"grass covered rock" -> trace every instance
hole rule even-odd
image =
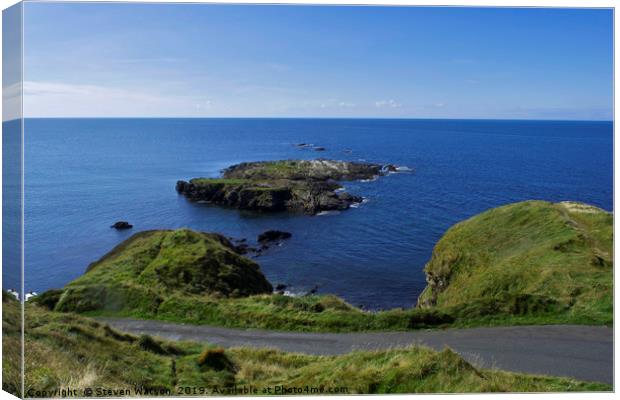
[[[425,267],[428,285],[418,301],[420,307],[443,310],[462,320],[482,318],[498,318],[507,317],[534,318],[534,322],[553,322],[558,321],[611,324],[613,316],[613,215],[603,210],[581,203],[570,202],[552,203],[541,201],[527,201],[492,209],[452,226],[436,245],[431,259]]]
[[[332,295],[312,295],[293,297],[275,293],[256,263],[240,255],[234,246],[224,236],[187,230],[145,232],[136,234],[89,267],[87,273],[62,289],[49,291],[35,298],[35,302],[57,311],[72,311],[90,315],[119,316],[221,326],[283,330],[344,332],[475,326],[538,324],[612,324],[613,288],[612,215],[600,209],[582,204],[527,201],[490,210],[453,226],[438,243],[426,269],[429,284],[419,298],[418,307],[374,312],[359,309]]]
[[[140,232],[128,239],[100,259],[89,266],[85,274],[67,285],[64,289],[44,293],[37,301],[59,311],[74,311],[81,312],[103,310],[113,311],[126,310],[155,310],[171,296],[189,296],[217,298],[230,297],[234,298],[272,292],[272,286],[266,279],[255,262],[238,254],[236,247],[226,238],[217,234],[191,231],[187,229]]]
[[[313,214],[323,211],[348,209],[352,204],[362,202],[362,198],[337,190],[342,188],[336,181],[348,180],[371,179],[395,169],[395,166],[366,163],[339,161],[319,159],[320,160],[293,160],[250,162],[234,165],[224,170],[221,178],[195,178],[188,181],[177,181],[176,190],[190,199],[238,208],[259,211],[292,211]]]

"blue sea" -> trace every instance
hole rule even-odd
[[[303,119],[26,119],[25,124],[25,291],[59,288],[83,273],[87,266],[129,236],[141,230],[187,227],[254,241],[263,230],[274,229],[292,232],[293,237],[281,246],[274,246],[256,260],[272,284],[285,283],[292,293],[303,293],[318,284],[320,293],[334,293],[354,305],[375,309],[413,306],[425,285],[424,266],[431,256],[433,247],[450,225],[493,207],[528,199],[584,201],[611,211],[613,202],[613,126],[611,122],[465,120]],[[285,213],[261,214],[190,202],[175,192],[176,180],[197,177],[216,177],[223,168],[243,161],[320,158],[387,163],[410,167],[415,172],[392,174],[370,182],[345,182],[346,191],[366,197],[367,201],[359,207],[336,214],[312,216]],[[109,226],[117,220],[127,220],[135,226],[131,231],[116,231]],[[297,148],[293,144],[304,142],[327,148],[325,152]]]

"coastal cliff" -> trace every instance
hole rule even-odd
[[[560,315],[576,320],[612,323],[613,269],[613,215],[594,206],[573,202],[550,203],[543,201],[526,201],[492,209],[451,227],[436,245],[431,259],[425,267],[428,285],[418,300],[418,307],[429,309],[440,309],[462,319],[495,316],[545,315],[555,318]]]
[[[273,289],[255,262],[240,255],[240,251],[224,236],[212,233],[197,232],[186,229],[145,231],[134,235],[88,267],[86,273],[68,284],[64,289],[45,293],[37,300],[58,311],[112,311],[139,309],[146,312],[156,310],[169,296],[209,296],[213,298],[242,297],[264,293],[271,293]]]
[[[353,306],[333,295],[290,296],[275,292],[255,262],[242,256],[243,248],[235,245],[222,235],[186,230],[141,232],[122,243],[88,268],[87,272],[61,289],[48,291],[33,300],[55,311],[99,313],[234,327],[308,331],[335,331],[401,330],[433,327],[557,323],[611,324],[613,320],[612,294],[613,290],[612,214],[582,203],[527,201],[492,209],[453,226],[436,245],[432,258],[425,267],[428,285],[420,296],[416,308],[368,312]]]
[[[280,211],[288,211],[301,212],[312,215],[322,211],[343,210],[348,209],[352,204],[361,202],[363,198],[341,191],[342,187],[336,181],[372,179],[397,169],[393,166],[367,163],[360,163],[318,159],[320,160],[291,160],[241,163],[224,169],[221,178],[193,178],[189,182],[180,180],[176,185],[177,192],[194,201],[203,201],[236,208],[267,212]]]

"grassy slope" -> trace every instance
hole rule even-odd
[[[575,203],[551,203],[539,201],[528,201],[493,209],[453,226],[436,245],[432,258],[425,269],[431,283],[419,299],[421,304],[432,304],[462,320],[493,319],[521,319],[536,322],[564,322],[602,324],[612,324],[613,290],[613,216],[599,209]]]
[[[100,310],[117,311],[130,309],[146,311],[155,310],[170,296],[189,296],[236,297],[262,293],[271,293],[272,289],[256,263],[235,253],[226,239],[218,235],[196,232],[184,229],[173,231],[149,231],[136,234],[99,260],[88,267],[87,273],[68,284],[62,294],[53,292],[51,296],[60,295],[55,306],[58,311],[89,311]],[[44,295],[39,301],[48,301],[48,295]]]
[[[93,315],[114,315],[240,327],[252,326],[271,329],[352,331],[356,330],[407,329],[411,327],[423,327],[426,316],[434,313],[423,310],[397,310],[381,313],[368,313],[351,306],[335,296],[310,296],[294,298],[271,293],[271,289],[255,263],[234,253],[220,242],[222,237],[186,230],[172,231],[149,231],[136,234],[89,267],[87,273],[67,285],[64,289],[45,293],[34,300],[58,311],[70,311]],[[270,293],[244,297],[257,291]]]
[[[89,316],[114,316],[164,320],[167,321],[244,328],[261,328],[274,330],[347,332],[355,331],[403,330],[444,326],[451,321],[447,315],[430,310],[409,309],[407,310],[397,309],[376,313],[363,311],[346,303],[341,299],[331,295],[319,296],[290,297],[282,295],[274,294],[235,299],[227,298],[215,298],[208,296],[186,296],[174,295],[169,297],[156,309],[131,308],[127,307],[118,311],[100,310],[83,313]]]
[[[2,307],[2,356],[3,360],[2,365],[2,377],[3,389],[16,395],[21,385],[21,366],[20,364],[22,343],[21,340],[21,311],[20,306],[13,296],[2,290],[2,298],[3,302]]]
[[[275,180],[295,180],[299,179],[304,180],[310,178],[317,178],[326,179],[330,172],[335,174],[337,171],[330,168],[326,168],[319,170],[311,166],[315,165],[312,161],[300,160],[279,160],[277,161],[252,162],[231,167],[224,170],[223,177],[230,179],[247,179],[256,181]]]
[[[309,296],[293,298],[275,294],[254,295],[247,297],[226,297],[219,294],[199,293],[163,286],[161,281],[146,279],[144,273],[138,280],[134,271],[143,269],[145,264],[151,263],[159,236],[148,236],[136,241],[129,240],[97,262],[89,272],[68,285],[56,307],[57,311],[77,311],[92,315],[112,315],[234,327],[250,327],[285,330],[320,331],[401,330],[444,326],[509,325],[540,323],[612,324],[612,215],[595,209],[577,211],[565,205],[542,202],[522,202],[492,210],[453,226],[437,245],[432,259],[426,267],[427,273],[450,284],[436,298],[437,305],[424,309],[393,310],[373,313],[360,310],[333,296]],[[428,303],[433,297],[433,291],[427,288],[420,300]],[[190,255],[183,241],[179,241],[177,254]],[[167,260],[183,266],[185,258],[176,259],[174,253]]]
[[[86,387],[169,389],[176,395],[175,388],[187,386],[228,387],[235,385],[251,385],[260,389],[273,385],[329,387],[347,387],[347,393],[467,392],[510,391],[526,392],[530,391],[611,390],[609,385],[579,382],[569,379],[536,376],[475,368],[450,350],[439,352],[419,347],[398,350],[352,353],[340,356],[312,356],[269,350],[239,348],[223,351],[209,348],[202,354],[204,346],[192,342],[175,343],[163,342],[146,336],[138,337],[120,333],[88,318],[69,313],[51,312],[32,303],[26,307],[26,335],[25,340],[26,390],[51,390],[70,387],[81,390]],[[18,382],[19,353],[3,351],[3,389],[16,393]],[[16,326],[19,317],[18,303],[6,295],[3,299],[3,325],[7,327]],[[4,348],[18,347],[19,331],[4,329]]]

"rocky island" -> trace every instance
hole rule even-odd
[[[292,160],[249,162],[234,165],[223,170],[221,178],[193,178],[189,182],[181,180],[176,183],[176,191],[194,201],[203,201],[236,208],[267,212],[276,211],[285,211],[302,212],[312,215],[324,211],[348,209],[352,204],[361,202],[363,198],[341,191],[342,187],[337,181],[371,179],[397,170],[391,165],[318,159],[319,160]]]

